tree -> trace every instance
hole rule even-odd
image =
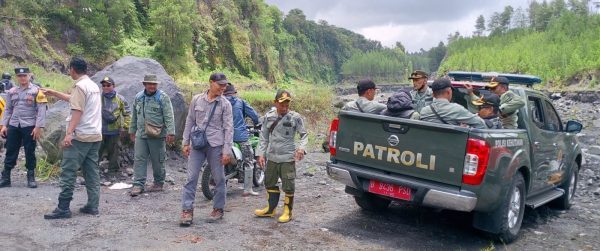
[[[502,28],[500,24],[501,20],[501,16],[500,13],[496,12],[494,12],[491,17],[489,22],[488,23],[488,31],[489,31],[491,36],[496,35],[502,33]]]
[[[524,29],[522,28],[527,28],[529,24],[529,20],[526,13],[525,12],[521,7],[518,7],[513,14],[512,21],[512,27],[517,28]]]
[[[448,34],[447,41],[448,39],[448,44],[452,43],[459,39],[461,36],[459,32],[460,31],[455,31],[455,32],[453,35],[452,33]]]
[[[500,27],[501,32],[505,32],[509,30],[511,27],[510,28],[510,23],[514,10],[512,6],[509,5],[505,7],[503,12],[500,15],[499,25]]]
[[[485,19],[483,15],[481,15],[477,18],[475,26],[474,36],[483,36],[485,31],[486,26],[485,25]]]
[[[397,41],[395,45],[395,49],[401,51],[402,53],[406,53],[406,50],[403,44],[399,41]]]

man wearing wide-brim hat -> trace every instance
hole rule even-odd
[[[507,77],[498,76],[491,79],[490,83],[486,85],[486,89],[488,89],[500,97],[500,115],[502,123],[503,128],[508,129],[516,129],[518,125],[517,126],[518,116],[518,110],[524,106],[525,106],[525,100],[520,96],[509,90],[509,81]]]
[[[417,70],[412,72],[409,78],[413,84],[413,88],[410,93],[412,99],[413,107],[416,112],[420,112],[422,108],[429,105],[433,100],[433,96],[432,89],[428,85],[427,80],[428,82],[428,74],[421,70]]]
[[[134,163],[134,183],[130,195],[134,197],[139,195],[145,191],[154,192],[162,191],[165,178],[166,143],[171,144],[175,141],[175,129],[173,109],[172,104],[168,95],[158,88],[160,82],[155,74],[145,75],[143,81],[144,90],[136,94],[133,105],[133,111],[129,131],[131,140],[135,142],[134,147],[135,152]],[[146,189],[145,187],[147,172],[147,165],[149,159],[152,165],[154,178],[153,185]]]

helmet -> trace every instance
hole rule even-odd
[[[10,81],[11,77],[10,73],[5,72],[5,73],[2,74],[2,79],[9,79]]]

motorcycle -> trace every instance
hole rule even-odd
[[[245,163],[240,146],[240,145],[234,142],[232,149],[232,157],[230,163],[224,166],[226,184],[231,179],[237,178],[238,183],[249,182],[244,180],[244,168],[249,164],[253,169],[252,183],[255,188],[263,185],[265,176],[264,171],[258,167],[257,160],[257,156],[254,156],[252,163]],[[211,170],[206,161],[203,165],[201,181],[201,189],[203,194],[209,201],[214,197],[215,183],[212,178]],[[249,143],[251,143],[253,155],[255,154],[259,141],[260,125],[255,126],[247,126],[247,129],[250,134]]]

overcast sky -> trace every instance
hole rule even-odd
[[[477,16],[483,14],[487,21],[493,12],[501,12],[507,4],[516,8],[521,7],[525,10],[531,0],[500,0],[494,1],[472,0],[266,0],[267,4],[277,5],[286,15],[290,9],[298,8],[303,10],[309,20],[324,20],[333,25],[349,29],[361,34],[370,39],[381,41],[384,46],[393,47],[398,40],[411,52],[417,51],[421,48],[428,49],[436,45],[441,41],[446,42],[448,34],[457,31],[464,35],[472,35]]]

